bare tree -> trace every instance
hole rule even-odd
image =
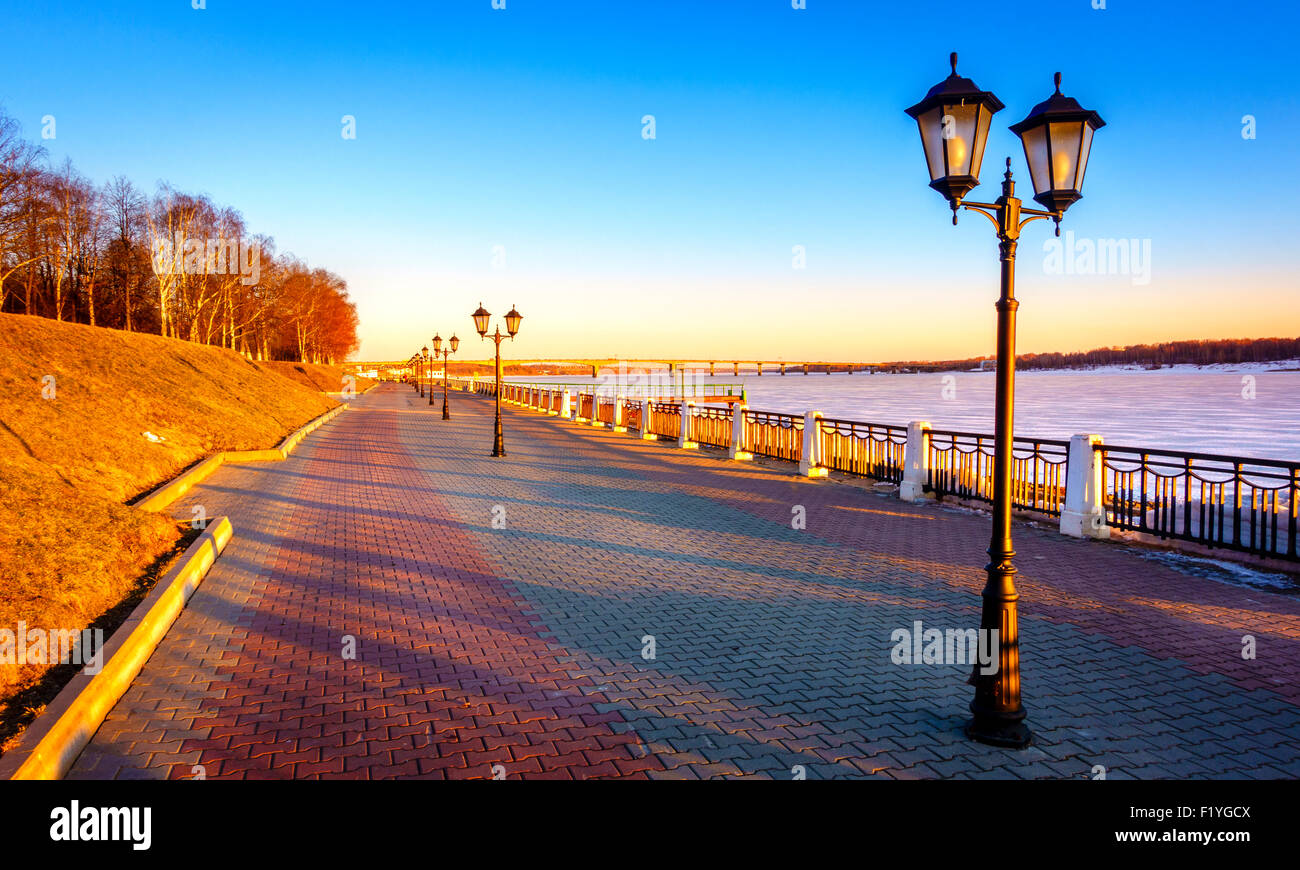
[[[6,282],[15,273],[38,260],[38,253],[30,247],[20,254],[29,224],[36,210],[35,200],[42,170],[41,163],[45,155],[44,149],[21,139],[18,122],[0,112],[0,310],[4,310],[9,291]],[[27,298],[30,309],[30,286]]]

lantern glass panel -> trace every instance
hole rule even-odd
[[[457,336],[453,335],[449,341],[451,351],[454,353],[458,350],[459,340]]]
[[[1094,131],[1090,124],[1085,123],[1083,126],[1083,140],[1080,154],[1076,187],[1075,189],[1081,192],[1092,140]]]
[[[1033,186],[1036,193],[1041,193],[1050,189],[1047,135],[1046,125],[1041,125],[1022,132],[1021,136],[1027,162],[1029,166]]]
[[[973,141],[974,147],[970,175],[978,177],[980,172],[992,116],[987,106],[980,104],[978,112],[977,124]]]
[[[978,112],[978,106],[972,103],[947,105],[947,114],[943,120],[942,126],[947,159],[947,176],[964,176],[973,174],[971,169]]]
[[[943,124],[942,120],[944,112],[942,106],[937,106],[918,117],[917,121],[926,155],[930,175],[932,182],[941,178],[945,175],[943,152]]]
[[[440,335],[435,335],[432,340],[433,349],[435,354],[439,353],[441,350],[442,340]]]
[[[1079,150],[1082,137],[1082,120],[1072,122],[1055,122],[1048,125],[1051,145],[1052,190],[1075,190]]]

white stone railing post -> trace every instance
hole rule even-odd
[[[680,427],[678,443],[678,447],[684,449],[696,449],[699,445],[690,439],[693,411],[696,406],[695,401],[683,401],[680,405]]]
[[[615,401],[613,417],[613,431],[621,433],[627,432],[624,403],[625,399],[624,393],[620,392],[615,395]]]
[[[1094,445],[1103,443],[1102,436],[1094,434],[1075,434],[1070,441],[1064,506],[1061,514],[1059,530],[1063,534],[1076,537],[1109,538],[1110,528],[1106,523],[1104,507],[1104,472],[1102,454],[1094,449]]]
[[[640,435],[641,440],[656,440],[657,436],[651,433],[651,428],[652,400],[646,397],[642,404],[642,413]]]
[[[601,398],[598,390],[594,389],[592,395],[592,403],[590,424],[594,427],[603,427],[604,423],[600,421],[600,410]]]
[[[572,419],[572,396],[570,391],[567,387],[563,390],[561,402],[561,409],[559,415],[562,419]]]
[[[929,421],[914,421],[909,424],[903,464],[903,479],[900,485],[899,496],[901,500],[909,502],[920,502],[933,498],[923,490],[928,476],[930,425]]]
[[[731,441],[728,451],[729,459],[744,461],[753,460],[753,454],[745,450],[744,437],[745,433],[744,420],[744,413],[747,406],[743,403],[737,402],[732,407],[732,424]]]
[[[821,453],[820,422],[823,415],[820,411],[809,411],[805,413],[801,457],[799,468],[800,476],[812,478],[822,478],[827,476],[828,470],[821,466]]]

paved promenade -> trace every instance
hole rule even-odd
[[[972,744],[961,733],[971,695],[966,665],[894,665],[891,635],[899,627],[977,628],[988,517],[936,505],[913,506],[872,491],[869,481],[798,480],[788,464],[742,463],[506,408],[507,458],[491,459],[491,400],[453,393],[451,422],[402,385],[376,388],[312,436],[285,462],[224,467],[173,507],[186,520],[193,505],[232,519],[236,535],[161,645],[77,762],[73,777],[164,778],[534,778],[1093,778],[1103,766],[1106,778],[1300,777],[1300,599],[1190,577],[1123,545],[1066,539],[1044,528],[1017,525],[1023,694],[1036,743],[1020,752]],[[1242,658],[1243,635],[1255,636],[1256,659]],[[790,527],[796,505],[806,509],[807,529]]]

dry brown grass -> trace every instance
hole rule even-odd
[[[181,540],[181,530],[169,517],[137,511],[126,504],[205,456],[218,451],[271,448],[287,434],[337,404],[314,387],[279,373],[282,364],[255,364],[233,352],[183,341],[0,313],[0,628],[16,629],[19,620],[31,627],[81,630],[140,592],[140,583]],[[30,694],[50,669],[45,665],[0,665],[0,722],[14,721],[14,706],[31,706]],[[46,375],[53,375],[54,398],[42,398]],[[164,439],[156,442],[145,437],[145,431]]]
[[[288,362],[259,363],[304,385],[323,392],[340,392],[344,386],[343,376],[346,373],[344,367],[319,364]],[[354,381],[354,390],[359,393],[373,384],[373,380],[356,377]]]

